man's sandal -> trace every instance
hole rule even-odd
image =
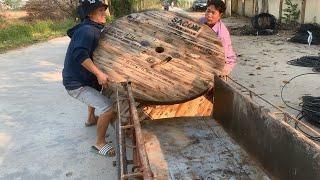
[[[99,150],[96,146],[92,146],[93,151],[98,154],[104,156],[111,157],[113,157],[117,154],[115,154],[115,149],[109,144],[107,144],[104,146]]]

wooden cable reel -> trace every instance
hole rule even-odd
[[[131,80],[133,94],[136,101],[146,104],[173,104],[185,102],[198,97],[202,95],[213,86],[213,76],[221,72],[225,64],[225,58],[221,43],[217,38],[213,30],[205,25],[201,25],[195,20],[178,13],[163,11],[146,11],[125,16],[106,26],[101,40],[98,47],[94,53],[94,63],[108,75],[110,80],[110,86],[114,91],[117,83]]]

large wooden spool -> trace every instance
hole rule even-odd
[[[145,12],[132,14],[121,18],[105,27],[102,40],[94,54],[94,62],[100,68],[107,73],[111,82],[109,83],[111,88],[115,88],[117,82],[131,81],[134,98],[140,102],[154,104],[172,104],[184,102],[200,96],[213,86],[213,76],[221,72],[225,64],[225,58],[221,43],[217,38],[213,30],[205,25],[201,25],[195,20],[178,13],[159,11],[147,11]]]

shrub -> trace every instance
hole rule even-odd
[[[75,18],[76,16],[76,8],[78,4],[78,0],[54,0],[50,1],[46,0],[29,0],[24,7],[28,14],[29,18],[34,19],[49,19],[54,20],[70,18]]]
[[[3,15],[0,14],[0,24],[1,24],[5,23],[5,19]]]
[[[148,9],[154,9],[161,8],[161,1],[159,0],[108,0],[110,12],[111,14],[112,15],[116,17],[120,17],[131,13],[140,11]]]
[[[188,8],[192,7],[192,1],[190,0],[177,0],[177,6],[183,8]]]
[[[77,17],[77,7],[79,3],[79,0],[52,0],[54,3],[62,13],[64,15],[68,16],[70,19],[70,17],[75,18]]]
[[[284,17],[281,18],[285,21],[286,24],[292,23],[297,21],[300,15],[300,10],[298,8],[298,4],[294,4],[290,1],[292,0],[285,0],[285,2],[286,8],[282,11],[284,11]]]
[[[61,36],[66,34],[67,29],[68,29],[76,23],[71,19],[67,19],[63,21],[54,21],[50,20],[42,21],[37,21],[30,23],[17,22],[8,24],[9,25],[3,28],[0,28],[0,53],[6,50],[40,41],[46,40],[50,38]]]
[[[11,9],[17,9],[21,7],[22,1],[23,0],[3,0],[3,4]]]
[[[11,25],[3,29],[0,29],[0,43],[9,44],[7,45],[13,44],[16,39],[20,39],[21,40],[26,41],[32,37],[31,27],[24,23],[25,24],[17,24]]]

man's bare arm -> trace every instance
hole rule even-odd
[[[84,60],[81,65],[96,76],[100,85],[105,86],[107,85],[107,81],[108,81],[107,75],[100,70],[92,61],[89,57],[88,59]]]

